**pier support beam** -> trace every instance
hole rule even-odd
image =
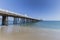
[[[34,21],[34,20],[31,19],[21,18],[21,21],[19,22],[24,23],[30,23]]]
[[[31,22],[36,22],[36,20],[31,20]]]
[[[20,23],[26,23],[26,19],[25,18],[21,18]]]
[[[14,17],[13,24],[18,24],[19,18]]]
[[[8,25],[8,17],[6,16],[2,16],[2,25]]]
[[[30,19],[26,19],[26,23],[30,23],[32,21]]]
[[[14,17],[13,24],[17,24],[17,18]]]

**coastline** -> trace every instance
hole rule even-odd
[[[25,27],[13,26],[15,27],[11,26],[11,28],[8,28],[8,26],[3,26],[3,28],[1,28],[0,32],[1,30],[0,35],[0,40],[60,40],[60,30],[55,29],[51,29],[39,28],[29,27]],[[10,31],[10,29],[11,29],[11,30]],[[2,34],[1,35],[1,33],[2,33]]]

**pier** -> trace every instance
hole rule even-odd
[[[17,19],[19,19],[19,18],[24,22],[34,22],[39,21],[41,20],[37,19],[26,16],[18,14],[17,13],[6,10],[0,10],[0,16],[2,16],[2,25],[8,25],[8,17],[13,17],[14,19],[13,24],[16,24],[17,23]]]

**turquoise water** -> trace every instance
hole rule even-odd
[[[38,22],[28,23],[23,23],[21,24],[19,23],[16,25],[20,26],[31,27],[42,28],[47,28],[56,29],[60,29],[60,21],[40,21],[42,22]],[[12,23],[10,20],[9,25],[13,25],[13,21]],[[1,21],[0,23],[1,25]]]
[[[34,25],[35,27],[42,28],[49,28],[56,29],[60,29],[60,21],[41,21],[43,22],[39,22]]]

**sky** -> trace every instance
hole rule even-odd
[[[20,13],[18,14],[29,15],[27,16],[31,17],[39,19],[48,20],[60,20],[60,0],[0,0],[0,9],[5,9],[10,11]]]

